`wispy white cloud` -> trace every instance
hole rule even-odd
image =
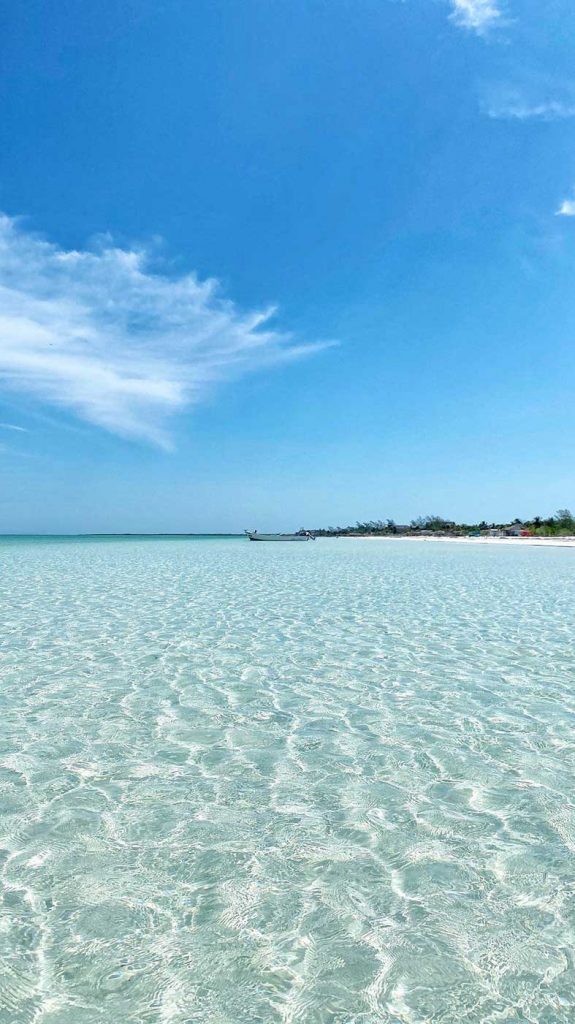
[[[565,199],[560,205],[556,212],[557,217],[558,216],[575,217],[575,199]]]
[[[480,34],[484,33],[496,23],[500,21],[502,16],[497,0],[450,0],[452,11],[451,18],[460,26]]]
[[[481,112],[494,119],[524,121],[533,120],[547,122],[575,117],[575,81],[555,74],[543,74],[527,68],[517,72],[512,80],[493,80],[482,84],[480,98]]]
[[[245,313],[221,296],[215,280],[199,281],[194,274],[177,277],[152,272],[147,251],[115,248],[109,241],[96,250],[64,251],[25,230],[17,220],[0,215],[0,385],[73,412],[82,419],[116,433],[170,447],[169,416],[202,400],[215,384],[267,366],[293,361],[327,346],[319,344],[297,344],[290,336],[269,327],[273,309]]]
[[[27,428],[22,427],[18,425],[7,423],[0,423],[0,429],[27,433],[28,432]]]
[[[522,121],[532,119],[548,121],[567,119],[575,116],[575,104],[559,100],[548,99],[537,102],[530,102],[523,98],[520,93],[507,93],[483,102],[482,107],[483,112],[493,119],[512,120],[518,120]]]

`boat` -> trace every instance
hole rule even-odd
[[[290,534],[270,534],[260,533],[256,530],[251,531],[245,530],[245,535],[252,541],[262,541],[285,542],[315,540],[315,535],[308,531],[302,529],[296,533]]]

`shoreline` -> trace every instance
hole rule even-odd
[[[561,547],[575,549],[575,537],[554,538],[550,537],[526,537],[522,538],[514,537],[484,537],[412,536],[407,535],[391,536],[364,535],[352,537],[341,537],[336,539],[384,541],[400,541],[442,543],[453,543],[477,545],[492,545],[496,546],[507,545],[518,547],[530,546],[539,547]]]

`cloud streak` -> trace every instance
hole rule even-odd
[[[0,214],[0,386],[71,412],[81,419],[122,436],[146,440],[167,448],[171,446],[169,423],[171,416],[205,399],[214,386],[252,371],[296,360],[326,347],[321,344],[297,344],[288,334],[272,329],[269,324],[274,309],[245,313],[221,296],[216,280],[199,281],[195,274],[173,277],[152,272],[147,251],[119,249],[109,242],[95,250],[65,251],[25,230],[18,221]]]
[[[564,120],[575,117],[575,81],[558,75],[542,74],[525,68],[516,74],[512,80],[502,80],[483,83],[480,93],[480,104],[482,113],[493,119],[517,121],[532,121],[548,122]]]
[[[501,12],[496,0],[450,0],[452,8],[451,18],[455,23],[464,28],[474,31],[479,34],[483,34],[501,20]]]
[[[568,103],[558,100],[547,100],[531,103],[521,98],[519,94],[503,96],[499,99],[494,99],[483,104],[483,112],[493,119],[526,121],[532,119],[544,121],[550,121],[567,119],[575,117],[575,103]]]

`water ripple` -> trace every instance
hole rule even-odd
[[[5,541],[0,541],[2,632],[0,649],[0,1018],[3,1024],[415,1024],[571,1024],[575,1016],[575,867],[575,628],[575,565],[571,551],[344,541],[272,546],[235,541]]]

